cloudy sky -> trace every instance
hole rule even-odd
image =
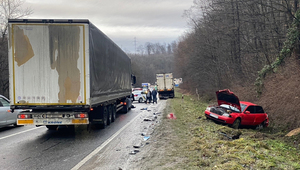
[[[100,29],[126,52],[135,53],[135,45],[134,40],[136,37],[136,46],[143,45],[147,42],[156,43],[170,43],[175,40],[185,32],[188,28],[186,20],[183,16],[184,11],[190,8],[193,4],[193,0],[26,0],[23,5],[26,7],[30,6],[33,10],[34,13],[27,18],[43,19],[88,19]]]

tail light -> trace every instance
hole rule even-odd
[[[124,101],[123,105],[127,105],[126,101],[125,103]]]
[[[18,117],[18,119],[28,119],[32,118],[32,115],[30,114],[20,114],[16,117]]]
[[[76,117],[74,118],[87,118],[88,117],[86,113],[81,113],[73,115]]]
[[[134,97],[137,97],[139,95],[135,94]]]

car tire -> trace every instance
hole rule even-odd
[[[235,119],[234,123],[230,126],[235,129],[239,129],[241,121],[240,117],[239,119],[238,117],[237,119]]]
[[[141,98],[139,98],[138,102],[141,103],[143,102],[143,99]]]
[[[263,121],[261,124],[257,125],[256,129],[258,130],[262,130],[265,126],[265,122],[267,121]]]

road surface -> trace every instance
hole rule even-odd
[[[61,128],[56,131],[52,131],[43,126],[39,127],[32,126],[10,127],[0,129],[0,164],[2,170],[6,170],[19,169],[17,170],[28,169],[32,170],[35,169],[59,170],[80,169],[126,169],[132,161],[132,155],[137,154],[138,150],[132,147],[134,146],[146,144],[144,137],[151,137],[151,133],[154,129],[155,125],[159,123],[160,115],[165,106],[166,100],[162,100],[157,104],[147,104],[134,102],[135,107],[126,114],[118,114],[115,122],[110,125],[105,129],[93,129],[87,130],[87,126],[77,126],[73,129]],[[156,119],[153,121],[144,121],[148,119]],[[148,110],[140,110],[146,108]]]

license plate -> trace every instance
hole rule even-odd
[[[86,119],[72,119],[72,123],[75,124],[88,124],[88,120]]]
[[[60,115],[52,115],[46,114],[46,118],[62,118],[64,116]]]
[[[218,116],[214,115],[215,114],[210,114],[210,116],[215,118],[218,119]]]
[[[32,123],[34,122],[33,119],[25,119],[23,120],[17,120],[17,124],[20,125],[34,124]]]

